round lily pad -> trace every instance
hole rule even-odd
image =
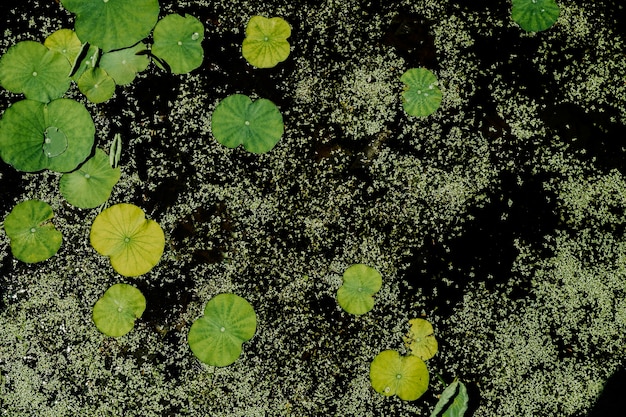
[[[343,275],[343,285],[337,290],[337,299],[340,306],[346,311],[352,314],[359,315],[364,314],[372,309],[374,304],[373,295],[380,290],[382,283],[381,274],[375,269],[363,264],[355,264],[346,269]]]
[[[224,98],[216,107],[212,115],[211,128],[214,136],[218,142],[227,147],[234,148],[242,143],[246,150],[255,153],[264,153],[270,151],[280,139],[284,131],[283,118],[275,104],[266,99],[259,99],[253,102],[247,95],[235,94]]]
[[[246,36],[242,45],[242,55],[250,64],[258,68],[270,68],[276,66],[278,63],[286,60],[290,52],[290,46],[287,40],[291,34],[291,29],[288,23],[283,19],[279,17],[268,18],[261,16],[253,16],[249,21],[246,27]]]
[[[115,91],[116,84],[112,77],[103,69],[99,67],[95,67],[86,70],[80,77],[77,82],[79,90],[93,103],[101,103],[106,101],[112,97]]]
[[[115,337],[119,337],[128,333],[134,326],[135,320],[141,317],[146,307],[146,300],[141,291],[131,285],[119,283],[110,287],[96,303],[93,308],[92,318],[98,330],[108,336]]]
[[[409,320],[411,327],[405,341],[412,354],[425,361],[433,357],[438,350],[438,342],[434,336],[434,332],[431,323],[423,319],[418,318]]]
[[[81,51],[83,46],[75,32],[70,29],[59,29],[51,34],[45,39],[44,44],[47,48],[64,56],[72,66]]]
[[[442,91],[437,87],[438,82],[434,74],[430,71],[424,68],[412,68],[405,72],[400,79],[406,85],[402,95],[402,103],[405,110],[409,115],[421,117],[427,116],[433,113],[439,108],[442,98]]]
[[[106,53],[101,56],[99,65],[114,81],[118,85],[125,85],[130,84],[138,73],[146,69],[149,64],[149,57],[145,54],[137,54],[147,50],[145,44],[141,42],[132,47]]]
[[[15,258],[27,263],[34,263],[46,260],[55,254],[59,249],[62,242],[62,234],[54,226],[50,221],[54,215],[51,206],[44,202],[39,200],[27,200],[16,205],[5,219],[4,224],[5,231],[10,240],[10,244],[11,250]]]
[[[401,356],[397,351],[389,350],[385,350],[377,355],[372,362],[370,366],[370,379],[373,389],[386,396],[397,395],[401,400],[412,401],[417,399],[427,391],[429,382],[429,375],[428,370],[424,362],[416,356]]]
[[[147,273],[158,263],[164,250],[165,242],[164,234],[157,221],[145,219],[145,213],[138,207],[131,204],[122,203],[110,207],[101,212],[94,220],[91,228],[90,237],[91,244],[98,253],[109,257],[113,268],[123,276],[137,276]]]
[[[45,102],[61,97],[68,89],[71,81],[69,74],[71,68],[70,64],[64,56],[56,52],[50,50],[42,44],[34,41],[22,41],[10,47],[0,59],[0,85],[13,93],[22,93],[29,99]]]
[[[120,177],[120,168],[112,168],[109,162],[109,158],[104,151],[98,148],[93,157],[89,159],[78,169],[70,173],[63,174],[59,182],[59,189],[64,198],[72,205],[81,208],[93,208],[98,206],[105,202],[109,197],[113,187],[118,181]]]
[[[252,338],[256,330],[256,315],[252,306],[243,298],[234,294],[219,294],[211,299],[206,305],[203,316],[196,320],[192,325],[188,334],[188,341],[190,348],[196,357],[205,363],[214,366],[227,366],[235,362],[240,356],[242,349],[242,344]]]
[[[58,172],[68,172],[73,170],[88,157],[91,152],[94,141],[95,127],[89,113],[82,104],[70,99],[57,99],[47,104],[31,100],[23,100],[16,103],[7,108],[0,122],[0,155],[4,161],[21,171],[32,172],[38,171],[46,168]]]
[[[80,40],[101,48],[104,52],[129,47],[148,36],[157,21],[160,9],[158,0],[62,0],[61,2],[65,8],[76,15],[75,30]]]
[[[533,32],[543,31],[551,27],[557,20],[560,13],[560,9],[557,3],[553,0],[512,0],[511,18],[517,23],[526,31]]]
[[[169,66],[172,73],[177,74],[187,73],[199,67],[203,61],[203,49],[201,43],[204,37],[204,26],[199,20],[190,15],[183,16],[176,14],[172,14],[165,17],[158,22],[154,30],[153,36],[154,42],[151,49],[153,55],[164,60]]]

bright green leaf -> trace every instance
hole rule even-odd
[[[427,116],[435,112],[439,108],[442,98],[442,93],[438,86],[438,82],[434,74],[430,71],[424,68],[413,68],[408,70],[401,76],[400,80],[406,85],[402,95],[402,103],[405,110],[409,115],[421,117]]]
[[[99,67],[95,67],[87,70],[81,75],[77,82],[79,90],[93,103],[101,103],[106,101],[112,97],[115,91],[116,84],[112,77],[109,76],[105,70]]]
[[[114,80],[116,85],[125,85],[130,84],[138,73],[146,69],[150,62],[147,54],[137,54],[147,50],[145,44],[141,42],[132,47],[106,53],[101,56],[99,66]]]
[[[558,19],[560,13],[560,9],[557,3],[553,0],[512,0],[511,18],[517,23],[526,31],[531,32],[536,32],[545,30],[551,27]]]
[[[128,333],[134,326],[135,320],[141,317],[146,307],[146,300],[141,291],[131,285],[119,283],[110,287],[96,303],[93,308],[92,318],[98,330],[108,336],[115,337],[119,337]]]
[[[427,391],[429,382],[429,376],[427,368],[424,362],[416,356],[401,356],[398,352],[391,350],[385,350],[377,355],[372,362],[370,366],[370,379],[373,389],[386,396],[397,395],[400,399],[408,401],[416,400]]]
[[[43,44],[51,50],[56,52],[64,56],[70,64],[73,64],[81,51],[83,46],[74,31],[70,29],[60,29],[50,34],[45,40]]]
[[[469,400],[467,390],[463,383],[455,379],[443,392],[430,417],[463,417],[468,407],[468,402]]]
[[[252,65],[259,68],[268,68],[276,66],[278,63],[286,60],[290,52],[290,46],[287,40],[291,34],[291,29],[288,23],[283,19],[278,17],[268,18],[261,16],[253,16],[249,21],[246,28],[246,36],[242,45],[242,56]]]
[[[359,315],[363,314],[369,311],[373,308],[374,302],[373,295],[380,290],[382,283],[382,278],[380,273],[375,269],[363,264],[355,264],[346,269],[343,275],[343,285],[337,290],[337,299],[340,306],[346,311],[352,314]]]
[[[204,27],[200,21],[194,17],[190,15],[181,16],[177,14],[171,14],[160,20],[155,27],[153,36],[154,43],[151,49],[153,55],[164,60],[169,66],[172,73],[177,74],[187,73],[199,67],[203,61],[203,49],[201,43],[204,38]]]

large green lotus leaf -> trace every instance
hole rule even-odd
[[[204,37],[204,26],[199,20],[190,15],[183,16],[176,14],[172,14],[165,17],[158,22],[154,30],[153,35],[154,42],[151,49],[153,55],[164,60],[169,66],[172,73],[178,74],[187,73],[199,67],[203,61],[203,49],[201,43]]]
[[[382,285],[382,278],[380,273],[375,269],[363,264],[355,264],[346,269],[343,275],[343,285],[337,290],[337,299],[340,306],[346,311],[352,314],[359,315],[364,314],[372,309],[374,304],[374,300],[372,296],[379,291]]]
[[[511,18],[517,23],[526,31],[533,32],[543,31],[551,27],[557,20],[560,13],[560,9],[557,3],[553,0],[512,0]]]
[[[226,366],[234,363],[241,354],[242,344],[252,338],[256,330],[256,315],[252,306],[243,298],[234,294],[219,294],[211,299],[207,304],[204,311],[204,316],[196,320],[191,327],[188,334],[188,343],[194,355],[204,363],[214,366]]]
[[[246,150],[255,153],[264,153],[270,151],[280,139],[284,131],[283,119],[279,109],[268,99],[259,99],[253,102],[249,97],[241,94],[235,94],[225,98],[216,107],[212,115],[211,125],[213,134],[219,143],[233,149],[242,143]]]
[[[249,21],[246,28],[246,36],[242,44],[242,55],[250,64],[258,68],[270,68],[287,59],[290,52],[290,46],[287,39],[291,34],[291,29],[288,23],[283,19],[278,17],[268,18],[261,16],[253,16]]]
[[[96,68],[87,69],[80,77],[77,82],[79,90],[93,103],[101,103],[106,101],[112,97],[115,92],[116,84],[112,77],[103,69],[99,67],[94,67]]]
[[[50,50],[42,44],[34,41],[22,41],[10,47],[0,59],[0,85],[13,93],[23,93],[26,98],[43,102],[48,102],[53,99],[61,97],[68,90],[71,81],[69,74],[71,68],[70,64],[64,56],[56,52]]]
[[[135,205],[122,203],[110,207],[101,212],[95,219],[91,227],[90,238],[91,244],[98,253],[109,257],[113,268],[123,276],[137,276],[147,273],[158,263],[164,251],[165,241],[164,233],[156,221],[146,219],[143,211]]]
[[[60,29],[50,34],[45,40],[43,44],[51,50],[61,54],[66,58],[71,65],[73,65],[82,49],[83,46],[75,32],[70,29]]]
[[[47,104],[31,100],[23,100],[13,104],[5,112],[0,122],[0,155],[4,161],[21,171],[32,172],[47,169],[59,172],[68,172],[73,170],[87,158],[91,152],[94,141],[95,127],[89,113],[82,104],[70,99],[57,99]]]
[[[434,331],[431,323],[423,319],[418,318],[409,320],[411,327],[407,337],[404,340],[407,346],[410,350],[412,354],[424,360],[428,360],[434,356],[438,350],[438,343],[434,335]]]
[[[120,168],[112,168],[110,164],[108,155],[102,150],[98,148],[93,157],[89,159],[78,169],[70,173],[63,174],[59,182],[59,189],[64,198],[72,205],[81,208],[93,208],[98,206],[105,202],[109,197],[113,187],[118,181],[120,177]]]
[[[409,115],[422,117],[427,116],[433,113],[439,108],[442,98],[442,91],[437,87],[438,82],[434,74],[430,71],[424,68],[412,68],[405,72],[400,79],[406,86],[402,94],[402,103],[405,110]]]
[[[131,285],[119,283],[110,287],[94,305],[92,314],[92,318],[97,328],[107,336],[118,337],[125,335],[134,327],[135,320],[141,317],[146,307],[146,300],[141,291]]]
[[[126,85],[131,83],[134,79],[137,73],[146,69],[149,64],[149,57],[145,54],[137,54],[146,50],[146,45],[141,42],[132,47],[106,53],[101,56],[99,65],[114,80],[117,85]]]
[[[61,0],[63,6],[71,12],[76,14],[75,30],[81,42],[86,42],[99,47],[105,52],[128,47],[147,37],[157,21],[160,8],[157,0]]]
[[[378,392],[386,396],[397,395],[401,400],[412,401],[417,399],[427,391],[429,382],[429,377],[428,370],[424,362],[416,356],[401,356],[397,351],[389,350],[385,350],[377,355],[372,362],[370,366],[370,380],[373,388]]]
[[[54,255],[60,248],[62,241],[62,234],[54,228],[54,225],[49,221],[53,216],[53,210],[47,203],[37,200],[27,200],[16,205],[6,218],[4,222],[5,231],[10,240],[11,251],[16,258],[24,262],[31,263],[39,262],[47,259]]]

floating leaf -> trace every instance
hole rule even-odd
[[[104,151],[100,149],[96,149],[95,155],[89,159],[77,170],[63,175],[59,182],[59,189],[64,198],[72,205],[81,208],[93,208],[98,206],[105,202],[109,197],[113,187],[118,181],[120,177],[120,169],[111,167],[109,163],[109,158]]]
[[[431,323],[423,319],[418,318],[409,320],[411,327],[408,335],[404,340],[413,355],[417,356],[425,361],[433,357],[438,350],[438,345]]]
[[[84,44],[83,46],[85,50],[81,50],[74,63],[72,70],[71,78],[77,82],[84,73],[89,70],[96,68],[97,64],[100,55],[100,51],[97,47]]]
[[[204,316],[196,320],[191,327],[188,334],[188,343],[194,355],[204,363],[214,366],[227,366],[235,362],[242,352],[242,344],[252,338],[256,330],[256,317],[253,307],[243,298],[234,294],[219,294],[211,299],[207,304],[204,311]]]
[[[125,85],[130,84],[138,73],[146,69],[149,64],[149,59],[147,55],[143,54],[137,54],[147,50],[145,45],[141,42],[132,47],[106,53],[101,56],[99,66],[114,80],[117,85]]]
[[[101,48],[104,52],[129,47],[148,36],[157,21],[160,10],[158,0],[62,0],[61,2],[65,8],[76,15],[75,30],[80,40]]]
[[[54,255],[60,248],[62,241],[62,234],[54,228],[54,225],[49,221],[54,216],[52,208],[45,202],[38,200],[27,200],[16,205],[5,219],[4,224],[5,231],[10,240],[11,251],[16,258],[27,263],[36,263],[47,259]]]
[[[268,18],[261,16],[253,16],[249,21],[246,28],[246,36],[242,45],[242,55],[250,64],[258,68],[270,68],[276,66],[278,63],[286,60],[290,52],[290,46],[287,40],[291,34],[291,29],[288,23],[283,19],[278,17]]]
[[[259,99],[253,102],[249,97],[241,94],[234,94],[221,101],[216,107],[212,115],[211,125],[213,134],[219,143],[233,149],[242,143],[246,150],[255,153],[264,153],[270,151],[280,139],[284,131],[282,115],[276,106],[268,99]]]
[[[437,87],[438,82],[434,74],[430,71],[424,68],[412,68],[405,72],[400,79],[406,86],[402,94],[402,101],[404,109],[409,115],[421,117],[427,116],[433,113],[439,108],[442,98],[442,91]]]
[[[172,73],[177,74],[187,73],[197,68],[202,64],[203,58],[203,49],[201,43],[204,37],[204,26],[199,20],[190,15],[181,16],[177,14],[172,14],[165,17],[158,22],[154,30],[153,36],[154,42],[151,50],[153,55],[166,61],[170,68]]]
[[[463,417],[468,408],[468,402],[469,400],[466,387],[463,383],[455,379],[443,392],[430,417]]]
[[[363,314],[369,311],[373,308],[374,302],[373,295],[380,290],[382,283],[381,274],[375,269],[363,264],[355,264],[346,269],[343,275],[343,285],[337,290],[337,299],[340,306],[346,311],[352,314],[359,315]]]
[[[401,356],[398,352],[391,350],[385,350],[377,355],[372,362],[370,366],[370,380],[373,388],[378,392],[386,396],[397,395],[400,399],[410,401],[417,399],[427,391],[429,382],[429,375],[425,364],[422,360],[415,356]]]
[[[137,276],[147,273],[158,263],[164,250],[165,242],[164,234],[158,223],[153,220],[147,220],[143,211],[135,205],[122,203],[110,207],[101,212],[95,219],[91,227],[90,240],[91,244],[98,253],[109,257],[113,268],[123,276]]]
[[[93,308],[92,318],[98,330],[108,336],[115,337],[119,337],[128,333],[134,326],[135,320],[141,317],[146,307],[146,300],[141,291],[131,285],[119,283],[110,287],[96,303]]]
[[[560,13],[560,9],[557,3],[553,0],[512,0],[511,18],[525,30],[529,32],[536,32],[545,30],[551,27],[557,20]]]
[[[51,50],[56,52],[64,56],[70,64],[73,64],[81,51],[83,47],[79,39],[74,31],[70,29],[61,29],[54,32],[47,37],[44,42],[44,45]]]
[[[60,172],[68,172],[73,170],[88,157],[91,152],[94,141],[95,127],[89,113],[83,105],[73,100],[67,99],[57,99],[47,104],[31,100],[23,100],[16,103],[7,108],[0,122],[0,155],[4,161],[22,171],[32,172],[47,169]]]
[[[79,90],[93,103],[101,103],[106,101],[112,97],[115,91],[115,82],[112,77],[109,76],[106,71],[99,67],[95,67],[87,70],[81,75],[77,82]]]
[[[71,67],[66,58],[62,55],[49,49],[41,43],[30,41],[22,41],[10,47],[0,59],[0,84],[6,89],[14,93],[22,93],[29,99],[45,102],[61,97],[68,90],[71,81],[69,74]]]

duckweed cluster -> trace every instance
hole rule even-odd
[[[187,11],[205,22],[205,63],[191,75],[141,74],[131,86],[120,87],[110,104],[85,104],[94,117],[98,142],[107,147],[115,133],[123,133],[122,176],[109,201],[135,203],[162,226],[168,242],[161,263],[147,275],[128,281],[144,293],[148,308],[130,333],[118,339],[104,337],[91,322],[91,308],[106,288],[120,280],[107,262],[88,245],[89,228],[97,212],[68,207],[55,191],[60,173],[17,174],[7,165],[0,166],[0,178],[16,178],[13,188],[1,184],[4,213],[23,199],[41,199],[54,207],[56,226],[69,241],[44,264],[26,265],[11,258],[8,237],[0,231],[0,416],[198,416],[429,415],[445,385],[433,379],[428,392],[412,403],[374,393],[368,379],[369,364],[378,352],[400,346],[410,318],[425,317],[432,323],[440,341],[440,351],[427,365],[449,382],[456,376],[469,387],[471,408],[477,416],[576,416],[589,411],[610,375],[623,364],[626,321],[624,226],[626,214],[623,150],[611,140],[626,124],[624,33],[618,31],[618,2],[561,3],[561,16],[553,28],[538,34],[523,33],[511,20],[505,2],[485,8],[448,1],[396,1],[383,5],[353,1],[296,2],[186,1],[162,2],[163,13]],[[188,349],[185,335],[209,298],[224,291],[243,295],[257,311],[257,332],[235,364],[219,369],[200,363]],[[415,55],[380,41],[397,15],[428,20],[444,99],[436,114],[415,121],[401,114],[399,77]],[[235,92],[274,100],[285,119],[285,135],[270,153],[255,156],[222,147],[211,138],[210,114],[220,98]],[[239,55],[245,22],[253,15],[281,16],[293,26],[289,60],[269,72],[251,69]],[[54,2],[31,0],[12,6],[5,19],[12,24],[0,40],[0,53],[19,40],[40,39],[60,27],[70,27],[71,16]],[[356,319],[341,310],[334,298],[344,270],[353,263],[371,264],[386,278],[371,312]],[[583,128],[614,150],[609,153],[593,146]],[[13,97],[1,90],[0,108],[6,108]],[[520,69],[539,75],[529,82]]]

